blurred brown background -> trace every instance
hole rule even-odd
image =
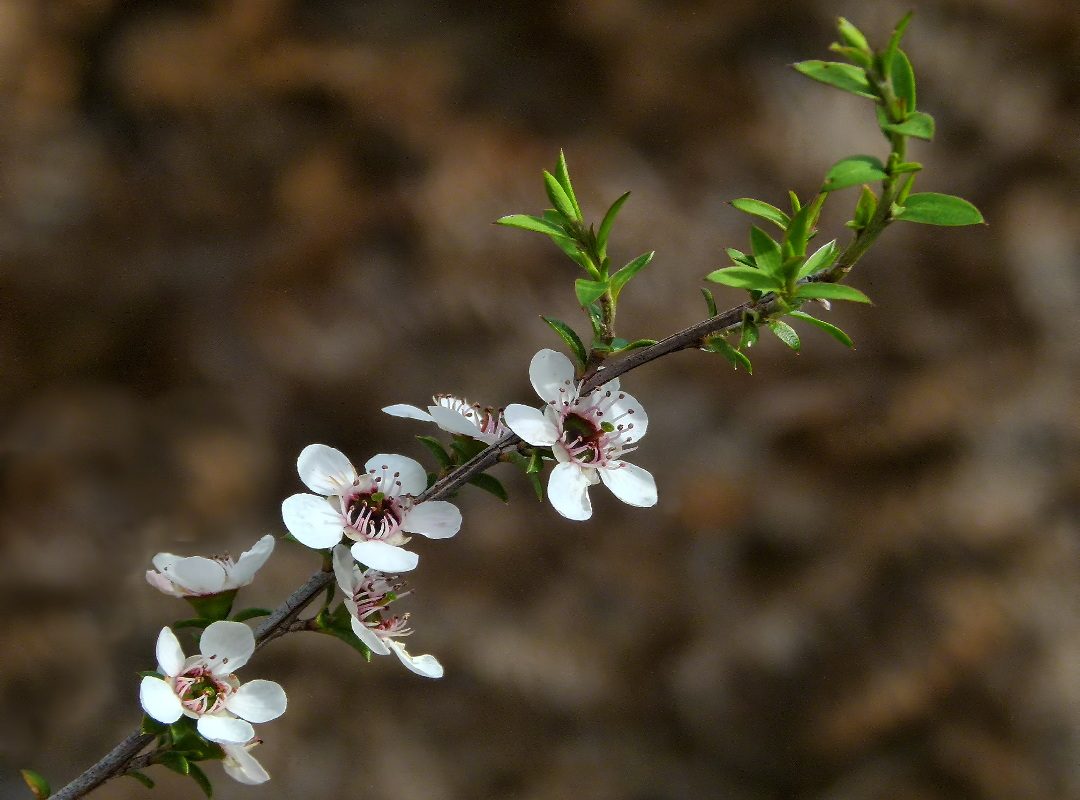
[[[0,599],[2,603],[0,795],[23,797],[15,768],[33,765],[60,787],[137,724],[136,671],[150,667],[157,628],[188,613],[142,581],[154,552],[237,554],[280,523],[278,503],[299,488],[293,459],[305,443],[327,442],[361,462],[380,450],[425,457],[411,435],[433,431],[379,414],[380,407],[450,390],[489,403],[534,402],[525,371],[533,351],[557,343],[536,316],[548,312],[577,323],[570,266],[542,238],[490,225],[496,216],[545,206],[539,172],[564,148],[589,215],[632,188],[612,249],[618,260],[655,248],[659,256],[627,293],[620,316],[624,336],[661,336],[701,317],[700,276],[724,263],[723,246],[744,247],[748,220],[724,204],[741,195],[782,202],[788,187],[809,194],[832,161],[855,152],[884,153],[868,104],[799,77],[787,64],[826,56],[834,16],[845,13],[879,42],[907,7],[896,2],[699,2],[463,3],[243,0],[232,2],[0,1]],[[895,225],[852,277],[878,304],[831,312],[858,342],[854,353],[810,329],[798,358],[773,340],[758,347],[752,379],[703,354],[684,353],[638,371],[624,382],[652,414],[637,462],[656,473],[662,502],[653,510],[630,510],[596,488],[594,521],[574,525],[530,500],[526,483],[505,467],[512,506],[474,490],[458,497],[467,525],[454,541],[420,543],[411,649],[438,655],[448,677],[425,682],[388,657],[367,665],[341,644],[307,635],[280,640],[241,675],[279,679],[291,697],[285,718],[259,728],[273,782],[258,790],[236,785],[209,764],[220,797],[485,798],[935,800],[1080,798],[1080,625],[1076,371],[1080,343],[1077,249],[1078,19],[1069,2],[920,2],[907,45],[919,76],[920,106],[938,117],[939,140],[912,150],[929,167],[919,186],[972,198],[992,224],[967,230]],[[246,600],[273,606],[318,564],[313,552],[282,543]],[[159,799],[195,797],[194,785],[157,769]],[[841,235],[854,191],[832,200],[826,235]],[[100,798],[145,797],[147,790],[127,779],[100,789]]]

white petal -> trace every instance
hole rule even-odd
[[[262,766],[250,753],[247,747],[243,745],[224,744],[223,749],[225,756],[222,762],[225,772],[233,779],[243,784],[252,785],[258,785],[269,780],[270,776]]]
[[[397,404],[380,409],[384,412],[392,416],[428,422],[432,422],[433,420],[431,415],[417,407],[406,404]]]
[[[591,482],[582,469],[571,463],[561,463],[553,469],[549,479],[548,488],[549,499],[558,513],[567,518],[574,520],[585,520],[591,517],[592,509],[587,490]]]
[[[198,556],[179,559],[164,570],[164,574],[188,594],[197,595],[215,594],[224,590],[227,576],[224,566],[218,561]]]
[[[214,675],[226,675],[240,669],[249,659],[255,650],[255,639],[252,630],[245,623],[230,621],[218,621],[211,624],[204,630],[200,639],[200,652],[210,665]]]
[[[427,654],[413,657],[409,654],[403,644],[399,641],[391,639],[388,644],[400,661],[411,671],[422,676],[432,678],[441,678],[444,673],[443,667],[434,656]]]
[[[168,682],[151,676],[147,676],[142,679],[140,686],[140,703],[145,712],[154,719],[160,722],[168,724],[175,722],[182,716],[183,711],[181,702]]]
[[[359,639],[364,644],[376,655],[387,655],[390,651],[384,640],[354,616],[351,621],[352,629]]]
[[[304,448],[297,461],[297,467],[300,478],[313,492],[323,495],[339,495],[344,487],[350,486],[357,478],[356,470],[346,456],[336,449],[320,444],[313,444]]]
[[[162,552],[155,555],[152,560],[153,566],[159,571],[163,570],[170,565],[181,559],[182,557],[169,553]]]
[[[280,685],[272,681],[257,679],[244,684],[226,700],[226,708],[234,714],[253,723],[262,723],[276,718],[285,712],[287,705],[286,694]]]
[[[624,426],[623,440],[628,443],[636,442],[645,435],[648,425],[648,416],[641,404],[631,395],[625,394],[622,398],[615,401],[606,416],[614,421],[618,417],[618,423]],[[627,427],[633,425],[632,429]]]
[[[558,432],[554,424],[540,410],[520,404],[510,404],[504,411],[504,419],[507,426],[522,439],[533,446],[552,446],[558,438]]]
[[[416,495],[424,491],[427,485],[427,475],[423,467],[416,461],[410,458],[394,454],[378,454],[367,461],[364,467],[369,473],[375,469],[374,478],[384,477],[382,482],[378,483],[379,490],[392,495],[404,494]],[[387,480],[394,480],[400,483],[400,490],[392,491],[383,484]],[[397,472],[397,478],[393,477]]]
[[[351,597],[359,584],[359,576],[355,561],[348,548],[344,545],[339,544],[333,548],[332,562],[336,580],[338,585],[347,598]]]
[[[410,571],[416,568],[419,558],[417,554],[378,540],[371,540],[353,544],[351,550],[353,557],[358,561],[368,567],[380,571],[392,573]]]
[[[197,729],[200,734],[209,740],[221,743],[242,744],[247,742],[254,738],[254,730],[249,722],[220,714],[207,714],[199,717],[197,724]]]
[[[571,361],[564,354],[548,349],[542,349],[531,359],[529,370],[530,380],[535,391],[546,402],[571,399],[577,396],[574,367]]]
[[[475,438],[480,437],[480,431],[478,427],[461,413],[441,406],[430,406],[429,411],[432,419],[440,428],[446,431]]]
[[[317,549],[329,548],[341,541],[344,523],[340,514],[325,498],[309,494],[296,494],[286,499],[282,505],[282,515],[285,526],[296,539],[306,546]]]
[[[599,469],[601,479],[617,498],[630,505],[640,507],[651,507],[657,503],[657,489],[654,478],[647,470],[625,462],[619,462],[622,466]]]
[[[156,644],[156,656],[158,664],[162,671],[171,677],[178,675],[182,671],[185,658],[183,651],[176,636],[167,626],[160,631]]]
[[[148,570],[146,573],[146,581],[153,587],[170,596],[177,597],[184,597],[183,592],[176,587],[168,577],[154,570]]]
[[[405,532],[420,534],[433,539],[447,538],[453,536],[460,530],[462,519],[460,511],[451,503],[444,501],[426,501],[415,506],[405,513],[400,526]]]
[[[237,588],[251,584],[255,574],[265,563],[273,552],[275,545],[275,540],[272,535],[268,534],[260,538],[253,547],[241,554],[230,574],[227,588]]]

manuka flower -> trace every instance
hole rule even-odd
[[[275,682],[257,679],[242,685],[233,673],[248,661],[255,649],[254,635],[246,624],[230,621],[218,621],[207,626],[200,638],[200,655],[186,658],[174,633],[167,627],[162,629],[157,642],[158,671],[163,677],[145,676],[140,684],[140,702],[147,714],[161,723],[171,724],[183,715],[197,720],[196,728],[204,738],[223,744],[244,744],[255,738],[251,723],[261,723],[277,718],[285,711],[287,702],[283,689]]]
[[[333,564],[337,582],[344,595],[344,602],[351,615],[351,627],[358,638],[376,655],[385,655],[393,651],[403,665],[416,674],[432,678],[442,678],[443,668],[436,658],[430,655],[411,656],[397,637],[405,637],[414,632],[407,625],[409,614],[390,616],[384,612],[391,603],[410,593],[401,591],[403,584],[394,582],[397,578],[372,569],[361,571],[343,545],[337,545],[333,552]]]
[[[646,433],[648,418],[643,408],[633,397],[619,390],[617,378],[585,394],[581,394],[570,359],[556,351],[545,349],[535,355],[530,363],[529,376],[534,389],[547,404],[543,411],[519,404],[508,405],[504,413],[507,426],[525,441],[534,446],[551,446],[558,463],[549,477],[548,494],[555,509],[565,517],[576,520],[588,519],[593,514],[588,492],[589,486],[601,481],[622,501],[634,506],[649,507],[658,502],[654,477],[647,471],[622,460],[622,456],[637,448],[629,447]]]
[[[435,423],[441,429],[451,433],[470,437],[488,444],[493,444],[510,432],[503,422],[501,410],[469,403],[464,399],[445,394],[440,394],[433,397],[433,405],[428,406],[427,411],[408,404],[397,404],[381,409],[386,413],[394,416]]]
[[[375,569],[398,572],[415,569],[419,556],[401,547],[410,539],[405,534],[414,533],[433,538],[446,538],[458,533],[462,517],[456,506],[444,501],[415,502],[414,497],[427,487],[426,473],[418,462],[400,455],[380,454],[366,461],[364,474],[359,472],[339,450],[314,443],[303,450],[297,464],[300,478],[314,494],[296,494],[286,499],[282,506],[284,523],[292,535],[303,544],[318,549],[333,547],[340,542],[343,534],[354,541],[351,554],[360,562]]]
[[[222,762],[225,772],[233,779],[243,784],[252,785],[262,784],[269,780],[270,776],[257,759],[252,756],[250,752],[254,747],[262,743],[261,739],[254,739],[245,744],[223,744],[224,757]]]
[[[217,594],[238,589],[251,583],[255,574],[263,565],[272,553],[275,543],[274,536],[265,535],[249,550],[243,553],[235,563],[230,556],[207,558],[198,556],[182,557],[167,553],[159,553],[151,560],[156,570],[148,570],[145,577],[150,585],[169,595],[176,597],[197,597]]]

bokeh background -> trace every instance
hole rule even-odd
[[[533,402],[525,371],[533,351],[556,344],[539,313],[577,322],[570,265],[543,238],[490,225],[505,212],[536,212],[546,204],[539,173],[565,147],[583,205],[595,217],[623,190],[634,190],[612,244],[616,260],[659,251],[620,306],[623,335],[658,337],[701,318],[700,277],[724,263],[723,246],[745,247],[747,220],[724,203],[746,194],[781,203],[788,187],[809,194],[832,161],[855,152],[883,153],[868,104],[799,77],[787,64],[826,56],[834,16],[844,13],[880,42],[907,7],[893,1],[468,3],[248,0],[227,1],[3,0],[0,4],[0,673],[0,795],[23,797],[16,768],[31,765],[61,786],[137,724],[136,671],[150,667],[157,629],[188,612],[143,583],[153,553],[238,554],[265,532],[281,533],[279,501],[299,489],[294,456],[310,441],[335,445],[360,462],[380,450],[426,457],[411,435],[433,431],[379,414],[380,407],[450,390],[487,403]],[[683,353],[640,370],[624,382],[652,415],[637,461],[658,476],[660,505],[632,511],[595,489],[596,518],[574,525],[532,500],[526,483],[506,466],[511,506],[473,489],[458,497],[467,524],[456,540],[419,543],[411,649],[441,658],[447,677],[426,682],[385,658],[368,665],[339,643],[301,634],[275,642],[244,673],[286,685],[289,713],[260,729],[273,782],[257,790],[232,783],[211,763],[219,797],[487,798],[932,800],[1080,798],[1080,611],[1077,194],[1079,20],[1070,4],[1046,0],[940,0],[919,3],[906,46],[918,70],[920,106],[938,118],[939,140],[912,148],[928,168],[919,186],[972,198],[991,225],[955,230],[896,224],[852,276],[877,307],[836,307],[830,316],[856,338],[854,353],[811,329],[798,357],[773,340],[756,347],[753,378],[703,354]],[[318,565],[314,553],[283,542],[246,600],[273,606]],[[158,768],[158,799],[194,797],[195,786]],[[825,235],[842,235],[854,191],[831,200]],[[125,779],[94,795],[119,800],[149,793]]]

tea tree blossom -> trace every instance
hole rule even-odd
[[[265,563],[273,551],[275,543],[274,537],[268,534],[259,539],[252,548],[246,551],[234,562],[230,556],[207,558],[199,556],[183,557],[167,553],[159,553],[151,560],[155,569],[146,571],[146,579],[150,585],[171,596],[183,598],[211,595],[234,590],[250,584],[256,573]]]
[[[413,634],[407,625],[409,615],[389,616],[384,612],[391,603],[410,593],[400,591],[403,585],[395,582],[395,576],[389,576],[372,569],[361,571],[342,544],[333,550],[333,565],[337,583],[344,595],[344,602],[350,613],[352,631],[375,655],[386,655],[392,651],[405,666],[414,673],[431,678],[443,677],[443,667],[433,655],[411,656],[399,638]]]
[[[256,738],[243,745],[233,744],[223,744],[224,757],[222,762],[225,772],[233,779],[243,784],[252,785],[262,784],[269,780],[270,776],[260,763],[250,752],[255,746],[261,744],[261,740]]]
[[[440,429],[454,434],[467,436],[487,444],[493,444],[508,434],[509,430],[504,423],[501,410],[470,403],[465,399],[446,394],[439,394],[432,397],[433,405],[428,406],[426,411],[408,404],[397,404],[381,409],[386,413],[394,416],[435,423]]]
[[[404,534],[415,533],[436,539],[451,537],[461,528],[461,514],[455,506],[445,501],[414,502],[414,497],[426,488],[426,472],[418,462],[400,455],[380,454],[366,461],[364,473],[360,473],[339,450],[320,444],[313,444],[303,449],[298,460],[298,471],[301,479],[314,494],[302,493],[287,498],[282,505],[284,523],[292,535],[303,544],[316,549],[329,548],[339,543],[343,535],[353,540],[352,553],[357,560],[372,568],[387,571],[407,571],[416,568],[418,556],[402,547],[411,539]]]
[[[593,515],[588,487],[601,481],[622,501],[634,506],[649,507],[658,502],[654,478],[648,471],[624,461],[622,457],[636,448],[630,446],[645,435],[648,423],[646,412],[632,396],[620,390],[618,380],[614,379],[588,393],[581,394],[572,363],[565,355],[545,348],[533,356],[529,371],[531,384],[547,406],[542,410],[514,403],[505,409],[507,427],[533,446],[550,446],[558,462],[549,479],[548,494],[555,509],[568,519],[585,520]]]
[[[183,716],[195,719],[198,732],[206,739],[224,744],[243,744],[251,741],[255,735],[251,723],[261,723],[277,718],[285,711],[287,702],[285,692],[276,682],[258,679],[242,685],[233,673],[248,661],[255,649],[254,635],[246,624],[230,621],[217,621],[206,627],[200,639],[200,654],[186,658],[173,631],[169,627],[162,628],[157,641],[156,652],[160,677],[145,676],[140,687],[140,702],[147,714],[161,723],[171,724]]]

